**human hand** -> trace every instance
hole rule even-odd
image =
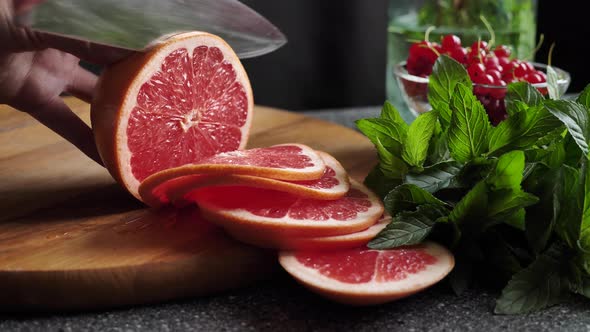
[[[127,56],[131,52],[117,51],[101,46],[32,31],[26,28],[16,26],[13,18],[15,13],[38,1],[39,0],[0,0],[0,104],[7,104],[18,110],[25,112],[67,140],[96,162],[102,164],[95,145],[91,129],[68,107],[60,97],[61,93],[66,92],[90,103],[92,99],[97,76],[78,65],[81,59],[96,64],[108,64]]]

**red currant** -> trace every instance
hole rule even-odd
[[[409,55],[407,61],[406,67],[409,73],[413,75],[422,76],[428,76],[432,71],[432,67],[436,60],[438,56],[433,49],[437,45],[424,41],[412,44],[409,50]]]
[[[447,35],[446,35],[442,38],[442,42],[441,42],[443,50],[448,51],[450,52],[451,50],[462,47],[461,46],[461,40],[458,36],[451,34]]]
[[[503,57],[507,58],[510,57],[511,53],[511,49],[508,46],[504,45],[499,45],[494,49],[494,53],[498,58]]]
[[[544,83],[545,81],[542,76],[538,74],[535,72],[532,72],[528,73],[523,77],[525,81],[526,81],[532,84],[540,83]]]
[[[499,61],[497,57],[493,56],[486,56],[486,57],[484,60],[484,65],[488,68],[492,66],[499,66]]]
[[[504,70],[505,66],[509,64],[510,63],[510,59],[507,57],[498,57],[498,64],[501,68],[502,66],[502,71]]]
[[[487,42],[483,41],[477,41],[471,44],[471,50],[484,50],[487,54],[488,46]]]
[[[529,69],[525,62],[521,62],[515,69],[514,67],[514,75],[518,78],[522,78],[529,73]]]
[[[472,81],[475,82],[477,78],[481,77],[485,75],[486,75],[486,69],[484,65],[480,63],[476,62],[471,64],[470,64],[468,68],[467,69],[469,75]]]
[[[454,59],[460,63],[466,65],[467,63],[468,58],[468,54],[466,49],[462,47],[458,47],[448,51],[447,51],[450,57]]]
[[[470,63],[477,62],[482,62],[485,57],[486,57],[486,53],[485,50],[481,49],[478,51],[477,47],[476,49],[473,49],[473,48],[469,51],[468,56],[468,60]]]
[[[502,78],[500,71],[499,71],[496,69],[486,69],[486,74],[487,74],[493,77],[495,82],[496,81],[501,80],[501,76]]]

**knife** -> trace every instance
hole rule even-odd
[[[114,50],[128,50],[141,51],[154,40],[164,35],[178,32],[199,30],[218,35],[229,44],[240,58],[249,58],[259,56],[274,51],[286,43],[287,39],[281,31],[260,14],[244,4],[236,0],[46,0],[30,6],[25,10],[17,13],[16,20],[17,24],[28,27],[34,30],[52,35],[84,41],[105,46]]]

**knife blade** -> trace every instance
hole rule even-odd
[[[114,49],[141,51],[153,41],[162,36],[178,32],[199,30],[218,35],[229,44],[240,58],[249,58],[259,56],[276,50],[287,42],[285,35],[275,26],[260,14],[237,0],[65,0],[45,0],[16,15],[17,24],[45,33],[107,46]]]

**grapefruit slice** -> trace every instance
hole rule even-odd
[[[103,162],[114,178],[136,197],[140,198],[137,190],[141,181],[156,172],[190,163],[196,163],[219,153],[245,148],[252,119],[253,99],[251,87],[245,71],[236,55],[229,45],[219,37],[203,32],[189,32],[171,36],[157,43],[145,52],[139,52],[106,68],[101,75],[91,109],[91,120],[97,146]]]
[[[230,227],[225,229],[228,234],[235,239],[241,242],[264,248],[269,248],[283,250],[315,250],[317,251],[347,249],[360,247],[364,246],[389,224],[392,218],[388,216],[380,219],[377,223],[366,229],[358,232],[340,235],[319,237],[298,237],[290,236],[264,237],[264,234],[256,232],[242,232],[238,229],[234,230]]]
[[[326,236],[348,234],[363,230],[375,224],[384,211],[383,205],[377,196],[362,184],[351,180],[351,187],[346,195],[336,200],[322,200],[302,198],[288,193],[265,189],[248,187],[210,187],[197,191],[193,198],[200,207],[206,219],[223,227],[235,234],[243,234],[248,237],[251,233],[268,239],[275,238],[282,238],[286,236]]]
[[[202,187],[213,186],[249,186],[276,190],[290,193],[299,196],[317,199],[336,199],[345,195],[350,187],[348,176],[342,165],[332,156],[324,152],[317,152],[326,165],[322,177],[316,180],[298,181],[285,181],[261,177],[260,174],[266,174],[259,169],[271,172],[275,171],[300,170],[295,168],[284,168],[280,169],[266,168],[244,168],[238,170],[243,172],[250,171],[258,176],[242,175],[234,173],[221,175],[202,175],[217,169],[214,164],[203,172],[202,165],[188,165],[167,171],[159,172],[147,178],[139,187],[139,194],[144,202],[152,206],[159,206],[171,203],[178,205],[182,205],[195,199],[192,195]],[[283,163],[276,163],[272,166],[284,166],[288,163],[292,167],[296,158],[291,156],[290,160]],[[230,164],[221,165],[230,168]],[[260,157],[260,153],[253,156]],[[284,155],[279,158],[291,155]],[[278,158],[273,161],[278,162]]]
[[[325,297],[341,303],[357,305],[367,305],[384,303],[411,295],[433,285],[445,277],[454,268],[454,258],[448,250],[437,244],[429,242],[420,245],[387,250],[375,250],[364,248],[359,248],[336,251],[287,251],[279,253],[279,261],[283,268],[297,280],[311,290]]]

